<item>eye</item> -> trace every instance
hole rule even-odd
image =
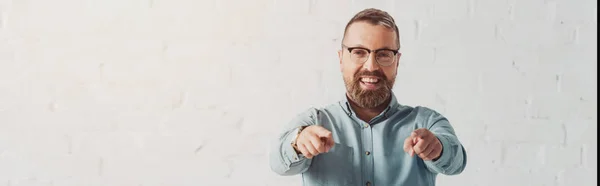
[[[377,57],[387,58],[391,58],[393,56],[393,52],[389,51],[381,51],[377,53]]]
[[[353,51],[352,49],[352,54],[355,55],[360,56],[364,56],[368,54],[369,53],[365,50],[361,49],[354,49]]]

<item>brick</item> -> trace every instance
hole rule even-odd
[[[513,15],[512,20],[524,23],[527,22],[534,22],[540,20],[545,20],[548,13],[548,4],[552,5],[552,1],[536,0],[530,1],[511,1],[510,5],[510,10]]]
[[[432,10],[433,19],[448,20],[453,20],[466,19],[469,17],[469,13],[470,3],[468,0],[460,0],[462,1],[457,1],[453,3],[448,2],[444,1],[437,1],[433,3],[428,4]]]
[[[597,175],[597,169],[591,169],[576,168],[572,168],[568,169],[565,169],[558,173],[556,180],[557,185],[562,186],[573,185],[573,184],[589,186],[593,185],[597,185],[597,182],[598,184],[596,173]]]
[[[472,142],[472,140],[466,140],[469,138],[460,138],[463,142],[464,147],[467,151],[468,165],[464,172],[477,173],[484,172],[493,168],[504,167],[506,148],[508,147],[502,142],[486,142],[482,141]]]
[[[507,20],[511,12],[511,8],[515,1],[504,1],[484,0],[480,0],[476,1],[472,1],[474,9],[474,19],[483,20],[488,20],[496,22],[499,21]]]
[[[561,123],[551,120],[542,120],[538,119],[534,120],[528,119],[524,119],[517,122],[488,121],[488,126],[486,134],[486,139],[492,141],[501,141],[517,143],[526,143],[549,144],[557,145],[565,143],[565,127]]]
[[[595,144],[586,144],[582,145],[580,150],[581,160],[581,166],[584,168],[588,170],[597,170],[597,145]],[[594,141],[590,142],[593,143]]]
[[[564,2],[558,1],[557,6],[557,10],[556,14],[557,19],[562,21],[569,22],[576,22],[580,23],[590,21],[592,21],[591,18],[595,17],[594,12],[597,6],[597,1],[587,0],[574,3],[576,2]]]
[[[597,133],[596,135],[597,127],[597,120],[587,119],[577,115],[573,115],[568,119],[564,122],[566,133],[565,132],[566,138],[565,144],[569,145],[578,146],[578,145],[587,144],[597,140]]]
[[[471,182],[472,185],[489,186],[514,185],[555,185],[555,173],[544,171],[536,171],[528,169],[502,168],[495,168],[493,169],[488,169],[479,173],[470,174],[474,177],[477,177],[478,179],[465,180],[466,183]]]
[[[507,143],[502,155],[502,163],[504,167],[525,170],[541,167],[545,164],[545,149],[543,145],[536,144],[532,143]]]
[[[550,171],[559,171],[567,169],[582,167],[583,156],[582,147],[580,146],[572,146],[550,145],[543,145],[541,151],[542,155],[541,159],[544,169]]]

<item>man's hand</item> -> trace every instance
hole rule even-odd
[[[319,154],[328,152],[334,145],[334,141],[332,135],[330,131],[322,127],[317,125],[307,127],[301,132],[296,140],[297,151],[300,151],[306,158],[311,159],[315,156]]]
[[[410,136],[405,140],[404,145],[404,151],[408,153],[412,157],[415,153],[421,158],[426,161],[435,160],[441,156],[442,149],[442,145],[438,138],[431,132],[423,127],[412,132]]]

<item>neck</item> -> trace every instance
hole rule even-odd
[[[347,94],[348,100],[353,111],[356,113],[357,117],[366,122],[370,122],[371,118],[372,119],[384,111],[390,103],[391,99],[391,95],[381,104],[373,108],[367,108],[361,107],[354,102]]]

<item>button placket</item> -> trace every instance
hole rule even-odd
[[[372,185],[371,184],[370,180],[373,180],[373,156],[371,156],[371,155],[373,148],[373,138],[372,134],[373,126],[372,126],[367,122],[362,122],[362,125],[364,130],[362,130],[362,136],[363,152],[366,154],[361,157],[364,161],[362,165],[365,166],[361,169],[363,169],[363,179],[368,186]]]

